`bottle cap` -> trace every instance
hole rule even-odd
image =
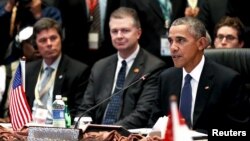
[[[61,99],[63,97],[60,95],[56,95],[55,99],[56,98],[57,99]]]
[[[62,99],[65,103],[68,99],[67,97],[62,97]]]

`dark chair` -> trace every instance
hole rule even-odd
[[[205,52],[205,56],[215,61],[216,62],[229,67],[237,71],[241,74],[244,79],[247,89],[247,91],[250,95],[250,48],[234,48],[230,49],[206,49]]]

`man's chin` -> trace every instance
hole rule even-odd
[[[118,50],[126,50],[127,47],[124,45],[117,45],[114,47]]]
[[[178,63],[174,63],[174,67],[178,68],[182,68],[183,66],[182,65]]]

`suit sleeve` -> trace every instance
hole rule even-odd
[[[146,126],[150,117],[152,110],[152,106],[153,108],[155,104],[155,100],[158,93],[158,77],[160,73],[160,70],[148,77],[148,78],[145,82],[144,80],[141,87],[142,89],[141,94],[139,98],[138,99],[137,104],[134,110],[130,114],[119,121],[115,124],[121,125],[126,128],[129,129],[137,128]]]

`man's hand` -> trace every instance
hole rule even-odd
[[[193,8],[191,7],[187,7],[185,10],[185,16],[196,17],[197,16],[199,12],[199,8],[197,7]]]
[[[33,14],[33,16],[37,19],[39,19],[42,15],[42,8],[41,10],[42,1],[40,0],[32,0],[31,4],[30,5],[30,10]]]

